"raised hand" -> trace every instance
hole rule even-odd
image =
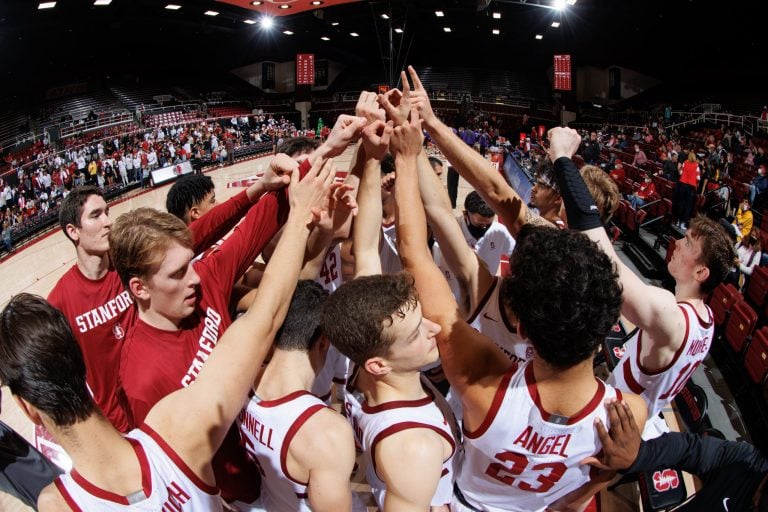
[[[354,187],[345,184],[333,183],[330,192],[326,197],[317,224],[317,228],[328,234],[333,238],[348,238],[352,218],[358,214],[358,206],[354,193]]]
[[[423,141],[422,122],[418,111],[414,104],[411,109],[410,120],[402,124],[395,127],[390,138],[390,147],[395,158],[416,158],[422,150]]]
[[[306,217],[306,222],[315,224],[321,220],[323,209],[329,207],[329,195],[336,173],[332,159],[318,159],[303,179],[299,181],[299,172],[294,172],[290,174],[289,201],[292,213]]]
[[[296,160],[285,154],[277,154],[270,162],[261,179],[263,183],[265,190],[269,191],[279,189],[287,186],[290,182],[291,173],[298,172],[299,164]]]
[[[382,108],[386,111],[386,117],[396,125],[400,125],[407,120],[411,110],[410,87],[405,72],[401,72],[402,92],[396,88],[390,90],[384,94],[379,94],[377,99]]]
[[[381,108],[377,102],[377,94],[372,92],[362,91],[358,100],[355,111],[357,116],[365,118],[369,124],[379,120],[383,122],[386,120],[386,116],[385,111]]]
[[[366,118],[362,117],[353,116],[345,114],[341,114],[334,125],[323,147],[324,151],[323,156],[328,158],[340,155],[350,144],[358,139],[367,122]]]
[[[409,95],[411,104],[417,109],[426,126],[430,128],[437,119],[432,109],[430,101],[427,93],[415,70],[412,66],[408,66],[408,72],[413,83],[413,87]]]
[[[376,120],[363,129],[362,136],[363,145],[365,152],[366,158],[378,160],[382,160],[389,149],[389,144],[393,128],[392,120],[385,123],[381,120]]]
[[[570,158],[575,154],[578,149],[581,142],[581,138],[577,131],[571,128],[561,127],[556,127],[549,130],[548,137],[550,145],[548,150],[548,154],[552,162],[563,156]]]

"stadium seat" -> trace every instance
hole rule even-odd
[[[740,292],[731,284],[721,283],[714,291],[708,300],[708,304],[712,310],[715,324],[718,327],[725,324],[729,314],[736,303],[744,299]]]
[[[746,292],[746,297],[756,310],[762,310],[766,304],[766,300],[768,299],[768,268],[764,267],[755,267],[749,279]]]
[[[683,388],[674,399],[676,408],[688,429],[692,432],[699,433],[707,423],[708,401],[706,393],[702,387],[694,383],[690,378]]]
[[[744,301],[740,301],[734,306],[730,317],[726,325],[725,337],[734,352],[740,353],[752,334],[757,322],[757,315],[750,305]]]
[[[764,327],[756,332],[751,342],[745,351],[744,364],[746,372],[753,383],[758,384],[762,382],[768,373],[768,327]]]

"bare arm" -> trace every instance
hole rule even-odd
[[[427,93],[414,69],[409,66],[409,72],[414,86],[410,94],[412,103],[418,108],[420,114],[424,120],[425,126],[436,145],[456,169],[485,200],[498,215],[513,237],[517,237],[521,227],[533,217],[527,206],[519,195],[490,164],[487,160],[461,140],[453,131],[436,117],[432,110]]]
[[[658,359],[665,360],[673,354],[683,338],[686,326],[684,315],[678,306],[674,295],[663,289],[645,284],[637,275],[618,258],[603,226],[583,231],[589,238],[598,243],[603,251],[608,254],[617,266],[623,290],[622,314],[631,322],[643,329],[657,354]],[[564,173],[581,178],[570,159],[578,145],[580,138],[574,129],[556,128],[549,131],[550,147],[549,152],[558,174]],[[568,189],[563,191],[567,203],[566,197],[574,187],[566,181],[561,183]],[[690,243],[688,239],[683,243]]]
[[[493,283],[493,277],[479,257],[467,244],[460,226],[454,217],[447,192],[433,171],[423,150],[418,158],[419,189],[428,221],[448,266],[460,285],[462,297],[460,306],[463,317],[467,318],[475,309]]]
[[[445,279],[433,260],[427,245],[426,217],[418,189],[417,157],[421,149],[421,132],[418,112],[414,109],[411,114],[411,121],[395,128],[391,139],[392,151],[395,156],[397,177],[395,185],[396,205],[396,222],[400,255],[404,268],[414,276],[424,316],[441,325],[441,330],[437,336],[443,369],[450,383],[461,395],[469,384],[485,379],[493,380],[507,370],[511,364],[491,340],[471,328],[464,319]]]
[[[156,404],[146,418],[146,423],[159,433],[195,472],[209,481],[213,479],[209,462],[246,400],[256,375],[286,314],[298,277],[312,223],[333,181],[332,162],[320,161],[300,183],[297,173],[292,174],[290,195],[291,209],[285,231],[275,251],[273,262],[268,265],[255,300],[247,312],[229,327],[206,362],[196,381],[188,387],[172,393]]]
[[[429,510],[430,504],[438,485],[441,475],[444,457],[443,442],[437,433],[419,427],[418,429],[409,429],[387,437],[378,444],[373,455],[377,462],[377,472],[386,485],[386,492],[383,507],[383,512],[423,512]]]
[[[366,127],[363,131],[363,142],[365,153],[365,167],[358,194],[359,212],[353,228],[353,242],[355,261],[355,277],[381,274],[382,270],[379,247],[382,216],[381,193],[380,160],[387,150],[392,129],[391,125],[379,120]]]

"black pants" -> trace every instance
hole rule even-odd
[[[673,213],[681,223],[687,223],[690,219],[696,199],[696,188],[688,184],[678,182],[673,199]]]
[[[56,466],[50,462],[21,436],[5,424],[0,421],[0,491],[13,495],[29,506],[36,509],[38,497],[43,488],[50,484],[62,471]]]
[[[447,187],[449,196],[451,203],[452,208],[456,209],[456,203],[457,199],[459,178],[459,173],[450,165],[447,172]]]

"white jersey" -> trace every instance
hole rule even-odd
[[[382,240],[380,252],[380,256],[382,268],[382,274],[395,274],[403,270],[402,264],[400,260],[397,245],[396,227],[393,222],[391,225],[382,225]]]
[[[139,429],[135,429],[124,436],[133,447],[139,462],[142,474],[142,489],[128,496],[120,496],[97,487],[86,480],[74,470],[70,473],[61,476],[54,482],[58,490],[71,509],[76,512],[91,511],[110,512],[114,511],[181,512],[197,512],[222,511],[222,504],[217,488],[206,484],[193,472],[159,435],[146,425]]]
[[[682,389],[691,376],[708,354],[714,336],[714,325],[712,313],[709,307],[705,305],[708,316],[707,320],[700,318],[695,308],[687,302],[681,302],[677,304],[683,313],[686,321],[686,332],[683,342],[670,363],[663,369],[652,371],[644,369],[639,361],[642,345],[643,330],[639,330],[635,336],[625,344],[623,355],[608,379],[608,383],[620,389],[640,395],[645,400],[648,407],[648,419],[653,419]]]
[[[330,403],[331,395],[331,389],[333,382],[339,386],[343,386],[346,381],[349,364],[349,359],[338,351],[335,347],[331,345],[326,355],[325,364],[316,376],[311,389],[312,393],[317,396],[326,403]]]
[[[534,377],[532,363],[528,362],[519,367],[514,367],[503,377],[487,415],[479,427],[473,432],[464,431],[464,462],[461,466],[457,480],[457,487],[467,503],[476,509],[491,512],[514,511],[527,512],[542,511],[557,500],[590,482],[590,467],[580,464],[585,458],[596,454],[602,449],[593,422],[598,417],[607,425],[608,421],[604,400],[614,398],[621,399],[621,392],[597,379],[597,392],[583,409],[573,417],[564,417],[548,413],[543,408]],[[456,499],[456,509],[462,510]]]
[[[447,404],[439,393],[422,380],[427,396],[420,400],[390,402],[374,406],[369,405],[364,401],[358,404],[356,400],[345,400],[345,411],[352,424],[357,442],[365,454],[368,463],[366,477],[379,507],[383,509],[386,485],[380,478],[376,468],[375,451],[378,443],[388,436],[413,428],[423,428],[432,430],[443,438],[452,448],[451,455],[444,461],[441,477],[431,503],[432,507],[451,503],[454,475],[454,464],[457,448],[460,444],[456,442],[458,434],[455,420]]]
[[[509,256],[512,252],[516,244],[515,240],[504,225],[494,220],[483,236],[478,240],[471,234],[467,226],[467,222],[466,217],[461,217],[458,221],[468,245],[477,253],[480,258],[486,265],[491,275],[496,275],[498,272],[502,256]]]
[[[333,293],[342,283],[342,274],[341,269],[342,263],[340,249],[340,244],[337,243],[328,249],[319,276],[314,280],[318,283],[329,293]]]
[[[501,277],[495,277],[490,289],[480,301],[472,314],[467,320],[471,327],[492,339],[512,361],[520,363],[533,359],[533,348],[532,344],[520,337],[517,332],[517,328],[509,323],[500,295],[500,291],[502,287],[502,281]]]
[[[258,463],[263,473],[261,499],[265,510],[277,512],[310,512],[307,491],[308,482],[303,482],[289,475],[286,465],[287,454],[292,439],[309,418],[327,407],[319,398],[306,391],[297,391],[278,399],[266,401],[253,396],[239,417],[240,429],[248,451]]]

